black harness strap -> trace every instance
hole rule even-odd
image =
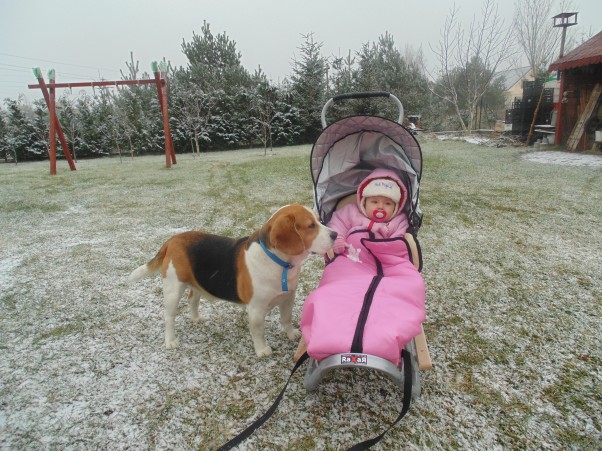
[[[356,451],[368,449],[380,441],[385,435],[390,430],[403,418],[409,409],[411,403],[412,389],[412,378],[411,357],[409,352],[403,350],[402,352],[404,375],[404,393],[402,409],[396,420],[383,432],[378,436],[355,445],[346,451]],[[285,385],[273,404],[265,413],[242,432],[231,440],[220,447],[217,451],[224,451],[229,450],[243,442],[271,417],[276,410],[293,375],[298,369],[309,357],[305,352],[296,363]]]

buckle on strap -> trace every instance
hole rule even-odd
[[[282,291],[288,292],[288,280],[287,282],[288,274],[288,270],[294,267],[289,263],[284,261],[268,249],[264,243],[260,239],[259,243],[262,248],[268,257],[273,261],[283,268],[283,271],[281,277],[281,283]]]

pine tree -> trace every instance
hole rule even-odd
[[[293,62],[293,74],[291,78],[291,89],[293,105],[301,111],[300,124],[302,131],[300,138],[302,142],[307,143],[314,142],[321,130],[320,116],[324,104],[327,99],[327,87],[326,76],[328,68],[327,59],[320,54],[323,43],[315,41],[312,33],[303,36],[304,42],[299,49],[301,53],[300,59]]]
[[[248,118],[251,109],[250,92],[252,90],[251,77],[241,63],[241,55],[236,49],[236,44],[224,33],[214,36],[208,23],[204,21],[200,35],[193,33],[192,41],[188,43],[183,40],[182,50],[188,59],[188,68],[179,70],[175,82],[180,85],[176,91],[177,117],[175,122],[179,123],[179,128],[193,133],[190,139],[198,150],[199,141],[215,147],[234,147],[250,143],[254,139],[253,124]],[[182,117],[181,113],[193,115],[189,119]]]
[[[41,157],[29,151],[33,148],[36,141],[36,133],[31,121],[27,117],[24,111],[24,107],[22,102],[9,99],[5,99],[5,103],[7,108],[7,134],[6,132],[7,139],[6,144],[7,148],[12,149],[13,154],[16,161],[33,160]]]

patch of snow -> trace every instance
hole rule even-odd
[[[16,256],[9,256],[4,258],[0,259],[0,286],[3,290],[7,290],[13,286],[17,281],[15,274],[15,269],[20,265],[22,261],[22,257]]]
[[[555,164],[574,166],[587,166],[597,168],[602,166],[602,155],[583,154],[571,152],[547,151],[542,151],[540,152],[530,152],[523,155],[522,158],[531,161],[540,163]]]

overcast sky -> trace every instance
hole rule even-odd
[[[27,85],[36,82],[30,68],[39,66],[46,79],[47,69],[56,68],[57,82],[74,82],[104,79],[119,80],[132,51],[142,71],[150,72],[150,63],[164,57],[176,66],[186,65],[187,61],[181,50],[182,41],[191,42],[193,31],[200,35],[203,21],[207,20],[214,36],[223,32],[236,43],[245,68],[252,72],[260,65],[269,78],[277,83],[292,73],[291,64],[304,40],[302,36],[312,32],[315,41],[323,43],[323,56],[342,55],[360,50],[362,44],[375,42],[388,30],[401,52],[408,43],[416,50],[421,46],[428,62],[433,56],[429,45],[436,46],[446,17],[454,0],[363,0],[213,0],[101,0],[0,0],[0,101],[7,97],[14,99],[23,92],[30,100],[41,97],[39,90],[28,90]],[[602,2],[598,0],[574,0],[575,10],[579,12],[579,25],[568,29],[577,33],[591,35],[600,31],[602,20]],[[480,11],[483,0],[459,0],[461,18],[467,25]],[[501,16],[510,24],[514,0],[498,1]]]

